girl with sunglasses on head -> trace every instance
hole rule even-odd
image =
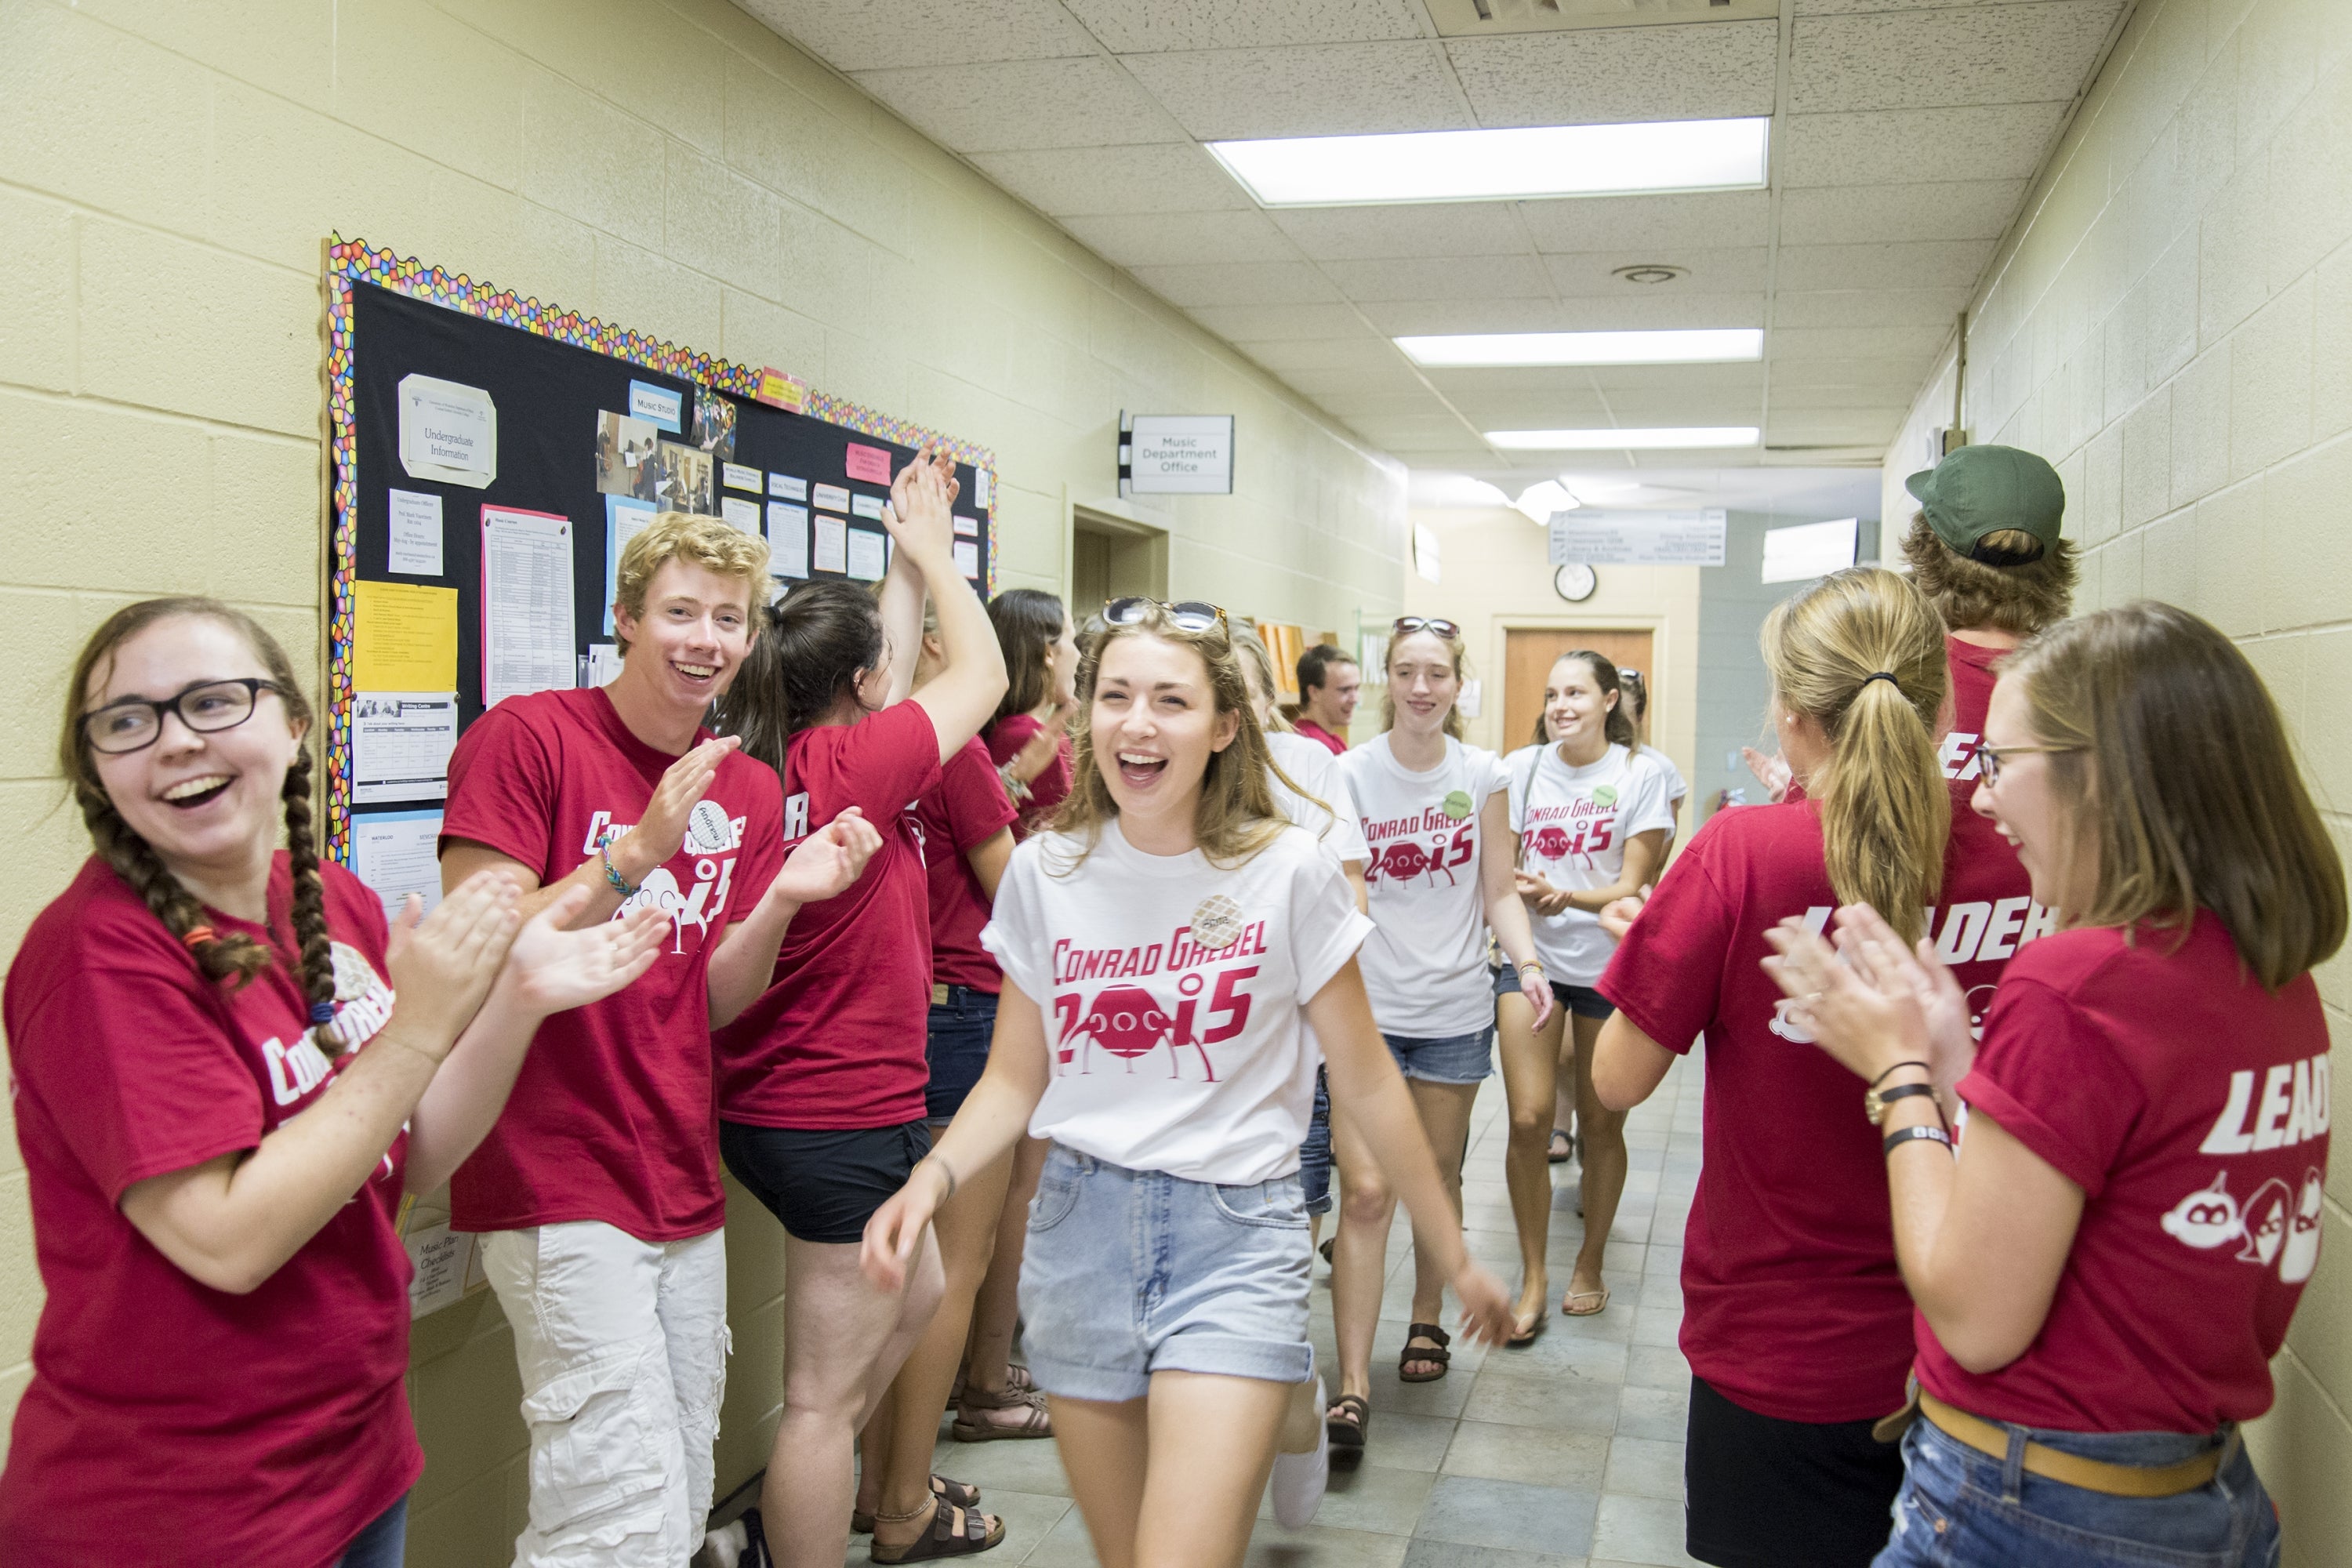
[[[1339,759],[1362,822],[1369,852],[1369,909],[1376,928],[1366,944],[1364,973],[1375,1018],[1407,1083],[1431,1145],[1438,1151],[1458,1221],[1460,1173],[1477,1085],[1492,1071],[1495,1015],[1485,951],[1488,927],[1512,963],[1538,1023],[1549,1015],[1554,997],[1532,946],[1528,914],[1516,891],[1505,773],[1499,757],[1465,743],[1455,703],[1464,679],[1460,629],[1448,620],[1409,616],[1395,621],[1387,655],[1383,733]],[[1342,1447],[1361,1448],[1369,1424],[1371,1347],[1379,1316],[1394,1194],[1381,1181],[1363,1129],[1351,1127],[1343,1110],[1333,1119],[1334,1150],[1341,1177],[1341,1218],[1334,1253],[1333,1292],[1341,1388],[1330,1412],[1330,1438]],[[1445,1375],[1450,1355],[1441,1319],[1445,1274],[1416,1226],[1416,1289],[1398,1375],[1404,1382],[1428,1382]]]
[[[2279,1522],[2238,1434],[2273,1403],[2271,1365],[2318,1260],[2329,1148],[2329,1031],[2310,971],[2339,949],[2347,925],[2344,868],[2305,787],[2275,705],[2239,647],[2188,611],[2142,601],[2053,626],[2002,664],[1985,717],[1973,806],[2011,841],[2059,927],[2008,964],[1977,1041],[1964,978],[1864,907],[1838,910],[1835,950],[1802,926],[1775,933],[1780,957],[1766,960],[1807,1031],[1868,1093],[1892,1194],[1892,1237],[1916,1312],[1916,1416],[1902,1439],[1906,1471],[1881,1568],[1950,1563],[1970,1568],[2163,1563],[2261,1567],[2279,1561]]]
[[[1081,662],[1076,782],[1057,826],[1016,848],[984,939],[1005,974],[987,1071],[935,1151],[867,1227],[865,1260],[880,1289],[897,1289],[938,1205],[1027,1130],[1055,1142],[1034,1206],[1021,1289],[1033,1373],[1052,1402],[1056,1440],[1095,1552],[1109,1568],[1208,1568],[1242,1562],[1295,1386],[1309,1379],[1307,1228],[1297,1173],[1315,1077],[1308,1023],[1328,1058],[1333,1097],[1363,1131],[1420,1226],[1433,1263],[1454,1279],[1475,1336],[1494,1338],[1507,1319],[1501,1286],[1470,1260],[1403,1085],[1380,1045],[1353,954],[1369,930],[1334,859],[1308,831],[1285,820],[1269,782],[1271,765],[1220,610],[1121,600]]]
[[[652,964],[668,929],[650,912],[575,932],[562,929],[589,900],[577,889],[525,921],[515,884],[493,872],[471,878],[421,920],[413,897],[389,921],[381,898],[315,850],[310,710],[281,647],[252,618],[215,600],[152,600],[117,610],[86,642],[69,679],[58,760],[97,849],[66,891],[36,918],[8,973],[5,1005],[16,1136],[25,1163],[45,1299],[0,1489],[0,1556],[32,1568],[75,1568],[121,1555],[125,1519],[166,1521],[177,1563],[387,1568],[401,1562],[407,1492],[424,1467],[406,1402],[411,1271],[396,1222],[405,1196],[441,1186],[496,1120],[541,1019],[618,991]]]
[[[867,1220],[928,1150],[926,1047],[930,1010],[929,896],[921,846],[910,805],[940,783],[943,768],[980,731],[1005,689],[1004,661],[981,602],[952,560],[953,464],[943,455],[922,452],[896,476],[883,521],[898,544],[879,593],[838,579],[802,583],[777,604],[719,709],[720,726],[782,777],[785,838],[794,841],[856,806],[884,841],[855,887],[803,912],[782,943],[771,988],[717,1036],[720,1151],[729,1168],[788,1233],[783,1408],[762,1490],[762,1525],[779,1563],[837,1568],[853,1522],[852,1439],[888,1391],[893,1404],[872,1548],[875,1562],[911,1561],[983,1551],[1002,1541],[1002,1521],[976,1511],[977,1490],[931,1476],[929,1460],[955,1370],[953,1356],[922,1358],[917,1376],[897,1378],[936,1311],[944,1288],[938,1249],[927,1237],[907,1272],[886,1291],[858,1269],[856,1244]],[[913,689],[926,593],[935,605],[944,665],[919,691]]]
[[[1601,1027],[1590,1070],[1601,1103],[1625,1111],[1653,1093],[1676,1058],[1705,1037],[1704,1157],[1683,1247],[1681,1349],[1692,1371],[1685,1449],[1685,1550],[1699,1561],[1744,1568],[1860,1568],[1884,1545],[1902,1463],[1872,1426],[1900,1405],[1913,1350],[1910,1307],[1888,1232],[1888,1195],[1878,1134],[1854,1110],[1853,1080],[1830,1059],[1803,1048],[1812,1037],[1760,966],[1770,932],[1787,918],[1820,927],[1838,903],[1870,903],[1910,938],[1930,936],[1981,1004],[2011,952],[2045,928],[2049,916],[2025,896],[2011,897],[1990,824],[1953,818],[1936,742],[1949,689],[1941,622],[1909,580],[1881,569],[1837,572],[1775,607],[1760,634],[1778,736],[1805,793],[1782,804],[1717,812],[1681,853],[1623,936],[1597,988],[1617,1011]]]

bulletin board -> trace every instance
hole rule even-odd
[[[994,457],[988,450],[827,395],[773,368],[740,365],[336,237],[326,245],[329,507],[326,712],[329,853],[382,890],[426,878],[445,788],[433,776],[437,756],[497,699],[523,690],[604,683],[614,668],[611,574],[619,543],[659,510],[707,512],[770,539],[776,593],[804,578],[878,578],[887,554],[879,510],[892,475],[922,447],[947,452],[957,465],[957,560],[984,595],[994,588]]]

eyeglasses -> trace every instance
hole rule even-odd
[[[281,690],[273,681],[250,678],[194,683],[166,700],[126,699],[83,714],[81,721],[86,737],[96,752],[115,755],[131,753],[153,744],[161,734],[164,714],[175,713],[191,731],[210,734],[236,727],[252,716],[259,692]]]
[[[1146,597],[1129,595],[1110,600],[1105,604],[1101,617],[1108,626],[1136,626],[1148,618],[1153,609],[1158,608],[1181,630],[1198,634],[1214,628],[1222,631],[1227,628],[1226,612],[1221,607],[1203,601],[1160,602]]]
[[[1456,623],[1443,618],[1406,616],[1396,618],[1392,624],[1392,637],[1402,637],[1423,631],[1426,631],[1448,642],[1460,638],[1461,629]]]
[[[2078,751],[2082,747],[2026,745],[1996,748],[1980,744],[1978,752],[1983,781],[1988,787],[1996,787],[2005,757],[2027,754],[2056,754]]]

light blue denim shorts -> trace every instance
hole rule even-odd
[[[1308,1226],[1299,1180],[1295,1174],[1248,1185],[1221,1185],[1119,1167],[1055,1144],[1048,1155],[1032,1206],[1019,1290],[1028,1368],[1040,1389],[1055,1396],[1116,1403],[1144,1397],[1152,1373],[1169,1370],[1302,1384],[1313,1374],[1313,1352],[1307,1338],[1310,1268]]]
[[[1492,1074],[1495,1029],[1490,1026],[1461,1036],[1436,1037],[1415,1037],[1384,1033],[1383,1037],[1402,1075],[1408,1079],[1454,1085],[1476,1084]]]

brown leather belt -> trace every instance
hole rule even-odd
[[[2030,1441],[2024,1445],[2023,1469],[2028,1473],[2100,1494],[2136,1498],[2163,1498],[2194,1490],[2210,1482],[2217,1473],[2228,1444],[2170,1466],[2148,1468],[2112,1464],[2074,1455]],[[1942,1432],[1968,1447],[1996,1459],[2007,1459],[2010,1434],[2004,1427],[1956,1408],[1920,1390],[1916,1395],[1920,1413]]]

